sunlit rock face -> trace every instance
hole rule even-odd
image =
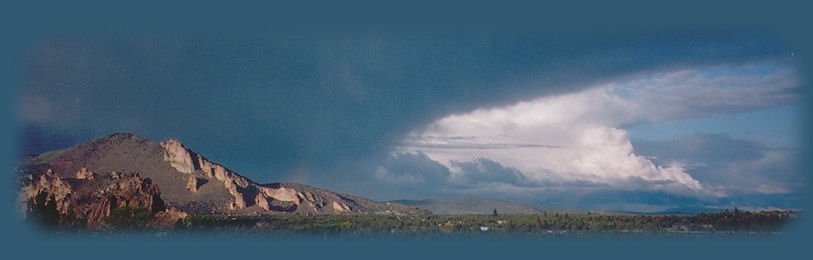
[[[187,184],[187,190],[191,191],[192,192],[197,192],[198,181],[196,177],[194,176],[189,176]]]
[[[346,204],[335,201],[332,204],[334,211],[339,212],[348,212],[352,210]]]
[[[186,148],[182,143],[175,139],[170,139],[160,144],[164,149],[164,160],[172,165],[180,173],[191,174],[186,185],[187,191],[197,192],[197,179],[194,174],[199,174],[207,178],[211,178],[222,184],[232,198],[224,207],[230,211],[237,211],[251,207],[255,207],[262,211],[304,211],[316,213],[322,212],[343,213],[354,213],[353,207],[347,204],[352,202],[342,201],[339,196],[328,194],[316,195],[312,192],[303,191],[299,189],[282,185],[271,187],[260,185],[240,175],[217,163],[212,162],[203,156]]]
[[[228,192],[232,196],[233,200],[225,205],[227,209],[234,210],[245,208],[248,204],[243,195],[238,189],[246,188],[250,185],[251,181],[235,173],[219,164],[211,162],[199,154],[189,151],[178,139],[170,139],[160,143],[164,150],[164,161],[169,162],[172,167],[181,173],[190,174],[199,171],[209,178],[214,178],[221,182],[223,186]],[[186,187],[187,191],[197,192],[197,181],[193,174],[188,180]]]
[[[233,198],[232,202],[227,203],[227,207],[232,210],[235,210],[245,208],[248,204],[239,189],[245,189],[254,184],[254,183],[245,177],[241,176],[221,165],[210,161],[201,155],[193,152],[192,154],[187,153],[188,158],[182,160],[189,162],[192,166],[192,170],[201,172],[204,176],[218,180]]]
[[[22,213],[25,213],[28,202],[32,202],[36,203],[35,198],[41,193],[45,193],[46,202],[50,200],[56,204],[57,211],[61,214],[67,214],[69,205],[68,201],[73,189],[50,169],[49,169],[44,173],[38,175],[38,176],[30,174],[26,176],[27,181],[29,181],[29,184],[22,187],[18,194],[18,202]]]
[[[76,179],[82,179],[93,180],[95,177],[95,173],[92,171],[84,167],[82,167],[76,174]]]
[[[192,162],[191,157],[188,151],[181,142],[176,139],[171,139],[160,143],[165,150],[164,156],[164,160],[169,162],[175,169],[182,173],[191,174],[194,170],[194,166]]]

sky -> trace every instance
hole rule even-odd
[[[258,182],[294,181],[380,200],[476,197],[498,198],[545,207],[594,210],[658,211],[717,208],[765,209],[798,207],[803,182],[800,161],[805,80],[796,69],[794,49],[772,34],[759,32],[671,32],[640,34],[459,33],[455,34],[358,32],[354,33],[272,34],[268,35],[152,34],[128,33],[85,35],[56,35],[42,39],[28,48],[25,83],[21,88],[17,116],[21,125],[20,152],[27,154],[59,149],[114,132],[129,132],[155,140],[178,138],[188,147]]]

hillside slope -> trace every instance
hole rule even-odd
[[[283,183],[259,184],[217,163],[210,161],[202,155],[187,148],[178,140],[172,139],[162,142],[156,142],[128,133],[117,133],[89,141],[67,149],[49,152],[26,158],[21,168],[24,174],[42,174],[50,169],[61,178],[77,178],[89,171],[99,173],[114,172],[134,172],[160,186],[162,197],[168,206],[172,206],[187,212],[201,214],[279,214],[283,213],[326,214],[338,213],[345,214],[407,214],[428,213],[424,210],[395,203],[382,203],[355,196],[336,193],[326,190],[295,183]]]

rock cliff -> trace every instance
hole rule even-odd
[[[164,160],[170,163],[171,166],[181,173],[190,174],[194,171],[194,167],[188,150],[176,139],[170,139],[159,144],[164,148]]]

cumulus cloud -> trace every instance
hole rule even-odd
[[[650,74],[598,85],[579,92],[544,97],[501,107],[483,108],[466,113],[446,116],[408,135],[397,150],[401,152],[419,152],[447,167],[453,179],[486,179],[503,178],[503,183],[557,183],[580,182],[597,183],[624,190],[647,190],[702,197],[717,197],[726,195],[719,190],[706,185],[691,175],[689,170],[703,161],[657,160],[637,153],[623,127],[642,122],[657,122],[741,112],[796,103],[799,98],[792,90],[799,86],[794,70],[778,65],[762,64],[688,69]],[[493,163],[501,168],[488,169],[484,164]]]
[[[415,134],[409,138],[415,146],[404,146],[404,150],[419,150],[449,167],[454,173],[467,174],[456,162],[474,161],[484,157],[520,170],[531,181],[557,180],[586,180],[619,185],[634,177],[650,181],[674,181],[690,189],[701,190],[702,185],[685,173],[679,165],[663,167],[633,153],[633,148],[625,131],[614,127],[613,115],[620,114],[628,104],[605,87],[576,93],[545,98],[501,108],[476,110],[470,113],[445,117],[430,125],[423,133]],[[456,139],[420,138],[424,136],[477,136],[481,138],[465,140],[471,142],[481,139],[481,145],[508,144],[512,148],[498,149],[476,149],[462,145]],[[516,144],[545,144],[545,146],[520,146]]]

